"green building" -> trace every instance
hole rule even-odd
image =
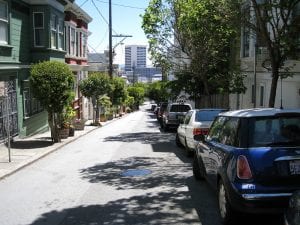
[[[73,0],[0,0],[0,144],[6,138],[7,134],[6,130],[10,126],[10,134],[15,136],[24,137],[29,136],[48,129],[47,114],[36,99],[32,96],[29,83],[30,65],[40,61],[49,60],[54,60],[65,61],[64,29],[64,7],[68,4],[73,3]]]

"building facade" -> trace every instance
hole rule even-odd
[[[145,68],[147,63],[147,46],[143,45],[126,45],[125,48],[125,72],[134,70],[136,68]]]
[[[48,130],[48,117],[47,113],[32,94],[29,83],[30,69],[30,65],[43,61],[50,60],[65,62],[66,49],[65,44],[65,7],[74,2],[73,0],[0,0],[0,100],[0,143],[7,137],[8,131],[10,135],[22,137],[33,135],[40,132]],[[84,50],[84,45],[80,47]]]
[[[269,58],[268,51],[257,37],[260,34],[254,34],[246,27],[242,27],[241,32],[240,54],[241,64],[241,72],[246,75],[244,80],[244,84],[246,87],[246,92],[243,94],[230,94],[230,108],[234,109],[260,107],[268,107],[272,80],[271,68],[269,67],[263,66],[264,62],[268,62]],[[299,48],[293,51],[297,51],[298,59],[290,59],[286,60],[280,73],[285,73],[285,68],[289,68],[290,77],[278,80],[275,102],[274,108],[300,108],[300,69]],[[300,2],[295,9],[293,15],[299,17],[300,13]],[[251,11],[251,16],[254,17],[254,10]]]
[[[87,40],[90,33],[88,30],[88,25],[93,19],[75,3],[69,2],[65,7],[65,19],[64,21],[65,25],[64,29],[65,39],[65,49],[66,53],[65,58],[65,62],[68,64],[74,75],[75,81],[74,90],[75,94],[75,98],[73,102],[73,107],[76,112],[76,118],[85,120],[89,119],[91,109],[90,104],[88,99],[83,96],[79,90],[79,84],[81,80],[87,78],[88,74],[88,69]]]

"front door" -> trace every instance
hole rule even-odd
[[[10,136],[14,136],[18,135],[18,123],[17,102],[16,81],[14,78],[13,80],[5,81],[0,81],[0,142],[1,142],[7,137],[8,133],[8,129],[9,131]]]

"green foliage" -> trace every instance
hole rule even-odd
[[[109,95],[113,91],[113,87],[111,83],[110,77],[107,74],[98,72],[94,72],[90,74],[89,74],[88,78],[85,79],[80,82],[79,87],[81,92],[85,97],[89,97],[92,98],[92,102],[96,112],[94,120],[94,124],[98,124],[99,122],[99,98],[104,95],[107,94]]]
[[[94,72],[90,74],[89,74],[88,78],[81,81],[79,85],[80,90],[82,94],[86,97],[93,97],[96,99],[97,99],[102,95],[111,93],[112,89],[112,87],[109,76],[107,74],[98,72]]]
[[[33,95],[40,101],[41,105],[45,107],[48,112],[59,113],[63,111],[64,107],[68,105],[72,101],[73,93],[74,77],[72,72],[69,68],[67,64],[61,62],[53,61],[45,61],[32,66],[31,71],[30,84],[32,88]]]
[[[111,80],[113,89],[111,96],[112,94],[112,104],[115,105],[119,105],[123,104],[126,98],[127,94],[127,92],[124,79],[123,79],[119,77],[115,77]]]
[[[143,28],[146,34],[150,44],[150,53],[154,59],[159,64],[166,64],[169,69],[171,66],[178,80],[170,82],[168,86],[171,88],[171,95],[185,91],[192,97],[196,97],[204,94],[207,95],[230,91],[229,85],[233,69],[232,60],[234,52],[230,52],[236,45],[240,33],[239,18],[239,13],[240,1],[224,0],[183,0],[171,1],[151,0],[143,18]],[[175,42],[175,45],[170,44]]]
[[[134,99],[134,105],[138,107],[144,100],[144,95],[145,93],[144,88],[140,87],[130,86],[132,87],[128,87],[127,89],[129,96],[133,97]]]
[[[153,100],[158,103],[161,102],[166,102],[169,98],[168,82],[157,81],[157,82],[150,83],[147,89],[147,96],[152,100]]]
[[[31,69],[30,83],[32,90],[33,94],[40,102],[42,106],[44,106],[48,113],[48,122],[51,129],[51,136],[54,142],[59,142],[60,140],[58,130],[61,125],[61,118],[63,114],[64,109],[68,107],[73,99],[74,95],[73,90],[74,81],[74,77],[72,72],[69,68],[67,64],[61,62],[53,61],[45,61],[33,65]]]

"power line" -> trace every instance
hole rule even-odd
[[[112,5],[123,7],[130,8],[134,9],[145,10],[145,8],[142,8],[133,6],[118,4],[112,3]],[[102,3],[109,3],[104,1],[99,0],[95,0]]]
[[[94,1],[95,0],[92,0],[92,3],[96,9],[99,14],[105,22],[108,26],[109,24],[109,23],[102,14],[96,5]],[[114,30],[112,31],[116,34],[118,33]]]

